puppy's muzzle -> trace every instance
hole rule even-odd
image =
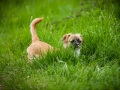
[[[80,48],[80,46],[82,43],[82,41],[72,41],[71,43],[73,44],[74,48],[75,49]]]
[[[80,43],[75,43],[74,46],[75,49],[80,47]]]

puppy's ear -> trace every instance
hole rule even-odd
[[[69,33],[67,35],[66,33],[63,37],[63,41],[65,42],[68,42],[68,38],[73,34]]]
[[[82,38],[82,35],[80,34],[75,34],[78,36]]]
[[[79,33],[80,37],[82,37],[81,33],[80,35]]]

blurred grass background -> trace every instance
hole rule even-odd
[[[63,0],[65,1],[57,0],[24,0],[1,0],[0,3],[0,63],[0,89],[7,90],[51,90],[119,90],[120,82],[120,5],[119,1],[115,0],[85,0],[87,1],[81,0]],[[26,48],[30,45],[31,41],[30,29],[29,26],[31,21],[37,17],[44,17],[43,21],[37,25],[37,33],[41,40],[48,43],[57,48],[61,48],[61,52],[52,53],[48,53],[48,55],[44,58],[36,60],[34,62],[32,65],[27,62]],[[80,33],[83,35],[84,43],[81,50],[81,56],[76,59],[70,51],[71,50],[64,50],[62,47],[62,36],[68,32],[75,33]]]

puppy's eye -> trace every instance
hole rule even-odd
[[[79,38],[78,40],[77,38],[77,42],[80,42]]]
[[[72,40],[71,43],[72,43],[76,40]]]
[[[78,38],[77,41],[78,42],[80,43],[81,42]]]

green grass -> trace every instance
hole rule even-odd
[[[120,9],[120,5],[117,1],[111,0],[107,1],[103,0],[62,0],[64,1],[58,0],[49,0],[45,1],[39,0],[13,0],[13,2],[9,1],[0,1],[0,61],[0,89],[7,90],[119,90],[120,88],[120,19],[119,15]],[[41,40],[48,43],[57,48],[60,48],[60,51],[55,53],[48,53],[47,56],[41,59],[37,59],[31,64],[28,63],[27,60],[26,48],[30,45],[31,41],[30,28],[29,26],[31,21],[37,17],[44,17],[43,21],[37,25],[37,33]],[[73,56],[69,49],[65,50],[62,47],[62,36],[68,32],[75,33],[82,33],[84,41],[81,51],[81,56],[77,58]]]

